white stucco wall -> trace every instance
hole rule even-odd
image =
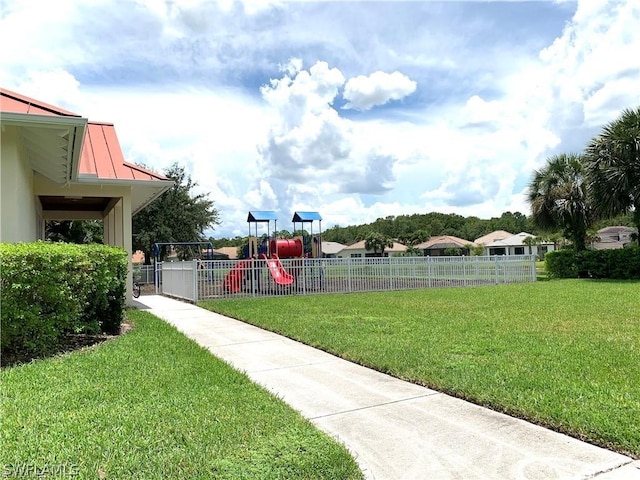
[[[39,239],[39,226],[38,203],[35,197],[33,188],[33,173],[22,151],[20,138],[16,127],[4,126],[1,133],[0,170],[0,241],[9,243],[34,241]]]

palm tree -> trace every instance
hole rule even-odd
[[[594,221],[594,215],[590,200],[587,194],[587,184],[585,180],[585,159],[583,155],[573,154],[561,154],[549,158],[545,167],[534,172],[534,176],[529,185],[528,198],[531,206],[532,218],[533,223],[542,229],[552,230],[559,229],[563,230],[563,235],[571,241],[575,250],[584,250],[586,246],[585,238],[587,230]]]
[[[537,238],[532,236],[531,237],[527,237],[523,239],[523,243],[528,246],[529,254],[530,255],[532,255],[532,247],[533,245],[537,245],[539,242]]]
[[[609,217],[633,211],[633,222],[640,233],[640,106],[635,109],[625,109],[619,118],[604,126],[600,134],[592,140],[587,148],[587,170],[589,177],[589,186],[598,209],[598,214]]]
[[[380,233],[376,232],[369,232],[365,237],[365,249],[374,251],[374,255],[382,257],[384,254],[384,252],[387,247],[392,248],[393,246],[393,240]]]

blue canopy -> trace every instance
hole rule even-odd
[[[322,218],[318,212],[295,212],[293,217],[292,222],[312,222],[316,220],[322,221]]]
[[[272,211],[250,211],[248,215],[247,222],[262,222],[277,221],[277,217],[276,212]]]

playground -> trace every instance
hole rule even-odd
[[[317,212],[295,212],[292,219],[295,232],[304,232],[304,235],[292,238],[277,238],[277,215],[271,211],[252,211],[248,213],[249,238],[241,260],[196,260],[181,262],[167,262],[160,264],[157,277],[163,281],[156,286],[157,292],[195,302],[207,299],[379,291],[534,282],[536,277],[534,256],[520,256],[430,257],[426,256],[392,257],[324,258],[322,250],[321,215]],[[319,228],[314,233],[314,224],[319,221]],[[259,226],[265,232],[259,235]]]

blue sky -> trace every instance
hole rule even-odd
[[[58,0],[0,0],[0,42],[7,46],[0,56],[0,85],[91,118],[114,123],[126,158],[160,171],[175,161],[185,165],[201,191],[208,193],[220,212],[223,223],[210,234],[217,236],[245,235],[248,210],[277,210],[280,228],[291,228],[290,219],[295,210],[320,211],[324,227],[365,223],[380,217],[436,211],[489,218],[510,210],[530,214],[524,195],[533,171],[555,153],[580,151],[603,124],[616,118],[624,108],[640,105],[640,5],[637,0],[348,2],[238,0]]]

